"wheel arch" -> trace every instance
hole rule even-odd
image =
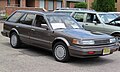
[[[112,31],[111,36],[120,35],[120,32],[115,31],[117,32],[113,32]]]
[[[19,34],[19,33],[17,29],[13,28],[12,28],[9,34],[9,37],[11,37],[11,35],[13,32],[17,33],[18,36]]]
[[[69,42],[67,41],[68,40],[62,37],[58,37],[56,38],[55,39],[52,44],[52,49],[54,45],[54,44],[61,41],[62,42],[66,44],[68,46],[70,46]]]

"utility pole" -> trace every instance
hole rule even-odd
[[[20,7],[22,7],[22,0],[20,0]]]
[[[87,9],[91,8],[90,7],[90,6],[89,2],[91,1],[87,0]]]
[[[62,0],[62,7],[65,8],[66,6],[66,0]]]

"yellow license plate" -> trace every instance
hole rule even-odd
[[[103,51],[103,55],[108,54],[110,54],[110,49],[108,48],[104,48]]]

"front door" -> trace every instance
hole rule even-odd
[[[104,25],[103,25],[95,14],[90,14],[88,13],[87,15],[83,26],[86,30],[93,31],[103,32],[104,30]]]
[[[32,26],[31,30],[30,34],[31,32],[30,37],[32,44],[42,47],[47,48],[45,49],[50,49],[51,43],[50,41],[51,35],[49,34],[53,33],[48,29],[48,25],[46,21],[43,16],[39,15],[36,15],[35,23],[33,27]]]

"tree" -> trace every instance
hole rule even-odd
[[[87,8],[87,3],[83,2],[78,2],[80,3],[76,3],[74,7],[75,8]]]
[[[92,8],[96,10],[96,11],[107,12],[111,11],[115,11],[115,0],[94,0],[94,2],[92,4]]]

